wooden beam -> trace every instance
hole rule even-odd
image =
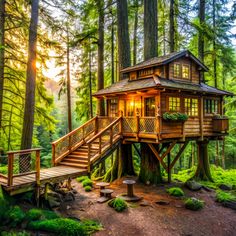
[[[170,152],[177,142],[178,141],[173,141],[168,148],[164,154],[163,152],[163,155],[161,157],[162,161],[166,156],[166,155],[170,153]]]
[[[179,151],[174,159],[170,165],[170,171],[172,169],[176,162],[178,160],[185,149],[189,142],[190,141],[186,141]]]
[[[152,145],[154,144],[148,143],[148,145],[156,157],[160,162],[165,170],[167,171],[167,167],[163,160],[160,156],[158,152],[154,146]]]

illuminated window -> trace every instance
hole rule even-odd
[[[135,101],[133,100],[129,100],[127,101],[126,102],[126,115],[129,116],[135,116]]]
[[[109,102],[110,105],[109,116],[113,117],[118,115],[118,99],[110,99]]]
[[[182,68],[182,77],[185,79],[189,79],[189,65],[183,65]]]
[[[169,111],[172,112],[176,112],[180,111],[180,98],[178,97],[169,97]]]
[[[155,117],[155,97],[147,97],[149,98],[144,98],[145,112],[145,116],[150,117]]]
[[[207,114],[218,113],[219,103],[218,105],[218,100],[210,99],[205,99],[204,103],[205,113]]]
[[[175,63],[174,66],[174,77],[176,78],[180,77],[180,64]]]
[[[192,116],[198,116],[198,99],[192,98],[185,98],[184,102],[185,112],[187,115]]]

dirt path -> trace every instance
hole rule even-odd
[[[232,210],[223,207],[214,201],[214,192],[207,192],[204,190],[197,192],[191,192],[185,189],[184,190],[187,196],[193,196],[201,199],[205,201],[205,207],[201,211],[195,212],[185,209],[183,204],[183,200],[168,196],[165,189],[169,185],[161,186],[147,186],[140,184],[135,184],[135,194],[139,196],[143,197],[143,201],[133,204],[129,204],[129,209],[121,213],[116,212],[106,204],[98,204],[96,201],[99,195],[97,188],[89,193],[85,192],[79,183],[74,180],[73,184],[78,193],[74,202],[66,203],[60,209],[61,213],[67,216],[73,217],[95,219],[102,223],[105,229],[94,235],[101,236],[111,235],[118,236],[147,236],[162,236],[185,235],[208,236],[212,235],[217,236],[236,235],[236,212]],[[122,180],[120,180],[110,186],[114,191],[113,197],[126,192],[126,186],[122,184]],[[154,203],[159,200],[169,201],[169,205],[162,206]],[[141,202],[148,206],[140,206]]]

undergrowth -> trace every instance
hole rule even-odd
[[[204,206],[204,201],[194,198],[188,198],[185,202],[185,207],[188,209],[195,211],[202,209]]]
[[[179,197],[184,196],[184,193],[182,189],[178,187],[173,187],[168,189],[167,188],[167,192],[172,196]]]
[[[92,187],[90,186],[85,186],[84,189],[87,193],[88,192],[92,191]]]
[[[108,203],[109,206],[113,208],[118,212],[121,212],[128,208],[128,206],[126,202],[127,201],[122,200],[124,199],[119,198],[115,198],[115,199],[110,200]]]
[[[218,190],[216,193],[216,201],[221,202],[219,203],[224,203],[228,201],[236,201],[236,197],[233,193],[229,192],[225,192],[221,190]]]
[[[83,187],[90,186],[92,187],[93,183],[92,180],[91,180],[87,178],[88,179],[83,180],[82,183]]]
[[[89,177],[87,176],[81,176],[75,179],[79,182],[82,182],[87,179],[89,179]]]

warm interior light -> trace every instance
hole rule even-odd
[[[135,106],[134,105],[134,101],[131,101],[130,104],[131,107]]]

